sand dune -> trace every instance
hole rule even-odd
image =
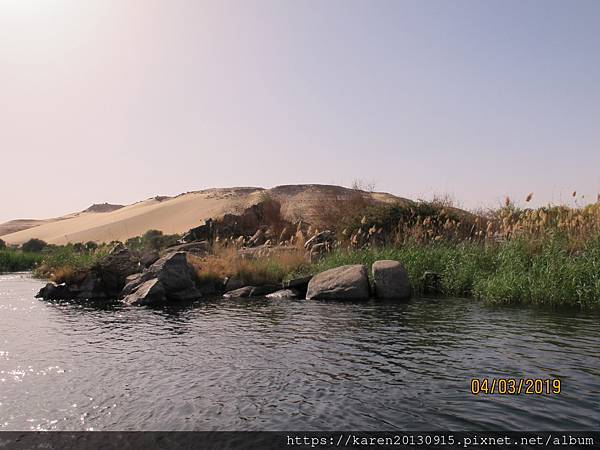
[[[38,238],[52,244],[65,244],[71,242],[109,242],[115,240],[123,241],[131,237],[138,236],[150,229],[157,229],[167,233],[182,233],[198,225],[208,218],[215,218],[227,213],[238,213],[249,206],[258,202],[267,195],[281,202],[284,218],[291,220],[302,220],[312,223],[317,219],[319,207],[330,198],[343,198],[353,192],[349,189],[337,186],[317,185],[288,185],[268,189],[244,187],[237,188],[212,189],[182,194],[175,197],[157,197],[112,210],[108,208],[96,208],[45,222],[34,227],[4,234],[0,237],[9,244],[20,244],[32,238]],[[385,193],[364,193],[376,202],[408,201],[407,200]]]

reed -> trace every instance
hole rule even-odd
[[[6,249],[0,250],[0,273],[9,272],[28,271],[37,267],[41,262],[43,258],[39,253],[24,252],[19,250],[11,249]]]

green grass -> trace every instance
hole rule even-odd
[[[422,295],[424,291],[422,276],[425,271],[434,271],[441,275],[441,296],[458,297],[475,297],[490,303],[501,304],[533,304],[574,306],[583,308],[600,307],[600,237],[590,238],[583,248],[575,252],[569,250],[569,242],[557,234],[539,242],[523,239],[519,239],[498,243],[465,242],[457,244],[446,243],[406,244],[398,248],[389,247],[360,250],[338,250],[301,272],[294,274],[313,273],[348,264],[364,264],[370,267],[375,260],[388,259],[400,261],[407,269],[416,295]]]
[[[108,253],[108,246],[101,246],[91,251],[78,249],[71,245],[48,248],[43,255],[43,262],[35,269],[35,275],[42,278],[48,278],[56,282],[69,282],[74,278],[78,278],[78,275],[88,270]]]
[[[13,272],[33,270],[35,268],[41,263],[43,256],[38,253],[33,253],[23,252],[19,250],[5,249],[0,251],[0,273],[9,272]]]

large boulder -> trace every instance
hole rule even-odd
[[[42,287],[35,297],[38,298],[42,298],[45,300],[68,300],[74,298],[74,293],[70,291],[66,284],[47,283],[44,287]]]
[[[129,275],[140,272],[142,268],[138,258],[134,256],[130,250],[122,244],[117,244],[92,270],[102,281],[104,288],[108,295],[118,294],[123,288]]]
[[[129,282],[123,290],[124,298],[125,303],[133,304],[145,304],[161,302],[167,300],[189,300],[202,297],[202,292],[197,288],[196,283],[197,279],[195,271],[187,262],[187,254],[184,252],[175,252],[167,255],[161,258],[153,264],[138,277],[130,277]],[[155,280],[161,284],[158,287],[155,283],[151,285],[146,282]],[[157,295],[161,290],[164,290],[164,295]],[[147,299],[142,303],[139,299],[143,297]],[[144,292],[149,289],[149,295]],[[138,292],[141,288],[143,292]]]
[[[144,273],[144,277],[151,278],[157,278],[163,285],[167,293],[168,297],[188,291],[192,293],[196,288],[196,274],[194,270],[187,262],[187,254],[184,252],[175,252],[162,257],[148,268],[147,273]]]
[[[306,297],[308,299],[319,299],[364,300],[370,298],[370,292],[367,268],[363,265],[347,265],[328,270],[315,275],[309,282]]]
[[[128,304],[138,306],[162,303],[167,300],[166,293],[163,285],[158,279],[154,278],[139,285],[135,291],[125,297],[123,301]]]
[[[85,277],[81,282],[75,284],[69,285],[69,289],[73,292],[75,299],[91,299],[96,300],[108,298],[110,294],[107,290],[105,284],[98,274],[98,273],[92,270]]]
[[[383,299],[406,299],[410,298],[412,290],[408,274],[404,267],[398,261],[388,260],[380,260],[373,263],[372,270],[376,297]]]

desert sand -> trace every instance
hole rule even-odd
[[[129,238],[141,235],[149,229],[157,229],[167,234],[182,233],[200,224],[206,219],[219,217],[227,213],[239,213],[249,206],[259,202],[267,196],[281,202],[283,218],[293,221],[302,220],[314,224],[318,219],[318,210],[331,198],[344,199],[356,191],[338,186],[312,185],[289,185],[266,189],[254,187],[246,187],[211,189],[186,193],[173,197],[156,197],[126,206],[114,205],[110,207],[93,207],[81,212],[43,221],[12,221],[0,225],[0,236],[7,244],[18,245],[32,238],[41,239],[51,244],[61,244],[92,241],[98,242],[123,241]],[[386,193],[364,193],[363,194],[375,203],[408,202],[408,200]],[[15,231],[15,223],[22,227],[32,224],[32,227]]]

